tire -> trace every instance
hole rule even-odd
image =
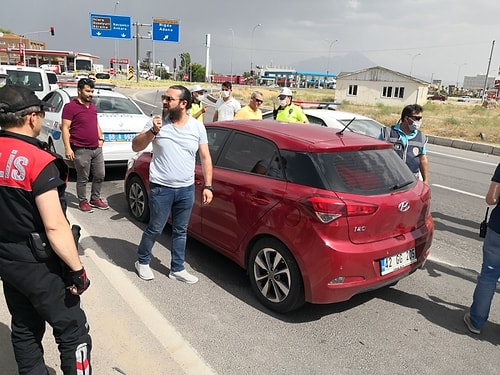
[[[127,181],[126,188],[126,193],[127,205],[132,217],[142,222],[147,222],[149,219],[149,202],[148,193],[141,179],[137,176],[133,176]]]
[[[268,238],[258,241],[251,250],[248,267],[249,276],[252,288],[257,297],[262,304],[270,309],[280,313],[285,313],[299,308],[305,303],[305,299],[303,282],[299,268],[294,258],[286,247],[280,242],[274,239]]]

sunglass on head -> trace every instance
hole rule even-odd
[[[170,101],[182,100],[180,99],[171,97],[167,95],[162,95],[161,97],[162,101],[172,102]]]

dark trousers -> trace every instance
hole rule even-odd
[[[72,295],[66,288],[61,276],[62,270],[59,259],[55,257],[46,262],[40,263],[31,263],[0,258],[0,276],[3,282],[3,288],[6,302],[12,318],[11,331],[12,343],[20,375],[33,375],[48,374],[43,357],[43,348],[41,342],[45,331],[46,321],[53,329],[53,333],[60,353],[61,369],[65,375],[91,375],[90,361],[91,343],[88,324],[85,314],[80,305],[80,297]]]

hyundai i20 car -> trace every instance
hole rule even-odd
[[[214,167],[213,181],[214,197],[211,205],[203,206],[201,200],[204,183],[200,162],[196,162],[195,175],[196,198],[189,226],[189,235],[231,259],[247,271],[253,291],[261,303],[272,310],[283,313],[299,308],[306,302],[321,304],[345,301],[360,293],[394,284],[423,266],[429,253],[433,235],[433,222],[430,212],[430,190],[428,185],[416,179],[392,148],[391,144],[351,132],[334,132],[325,127],[269,121],[234,120],[206,124],[209,145]],[[131,215],[137,220],[148,221],[148,180],[151,152],[143,152],[130,160],[124,183],[125,194]]]

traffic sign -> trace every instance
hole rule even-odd
[[[170,19],[161,19],[153,18],[152,27],[152,37],[153,41],[170,42],[179,42],[180,24],[180,20]]]
[[[90,13],[90,25],[91,37],[120,39],[131,39],[131,17],[129,16],[110,15],[102,14],[94,14]]]

